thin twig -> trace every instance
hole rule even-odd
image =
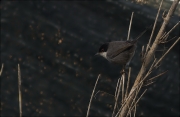
[[[156,17],[152,31],[149,41],[146,48],[146,51],[145,56],[147,53],[148,47],[150,47],[151,41],[154,34],[155,29],[156,25],[159,15],[163,1],[164,0],[162,0],[159,7],[158,12],[156,16]]]
[[[156,67],[159,63],[160,62],[161,62],[163,58],[164,58],[167,53],[169,53],[169,52],[175,45],[180,39],[180,36],[174,43],[166,52],[156,63],[154,66]]]
[[[147,82],[156,78],[166,73],[168,70],[155,76],[149,79],[148,80]]]
[[[120,112],[126,103],[133,93],[135,90],[136,92],[136,90],[138,87],[143,81],[144,80],[140,81],[135,87],[134,85],[134,89],[132,89],[128,96],[121,106],[121,107],[117,113],[115,117],[117,117]]]
[[[154,67],[155,63],[157,59],[155,58],[151,66],[143,79],[144,80],[151,74]]]
[[[104,91],[99,90],[95,93],[94,97],[96,100],[96,95],[101,92],[109,95],[115,97],[113,94],[108,93]]]
[[[144,58],[144,44],[142,47],[141,56],[141,60],[145,59]]]
[[[120,78],[119,78],[116,86],[115,97],[115,102],[113,111],[112,116],[113,117],[114,117],[115,111],[116,111],[117,103],[119,95],[118,94],[118,90],[121,90],[119,88],[120,82]]]
[[[3,71],[4,64],[2,63],[0,74],[0,77]]]
[[[160,43],[167,43],[171,41],[177,37],[178,36],[176,36],[172,38],[167,41],[163,42]],[[157,51],[158,51],[158,50],[157,49]]]
[[[138,99],[135,104],[132,108],[133,110],[134,106],[136,106],[136,105],[144,94],[147,90],[146,88],[145,90]]]
[[[129,108],[129,112],[127,113],[126,117],[130,114],[128,113],[131,113],[132,109],[132,107],[134,107],[136,99],[137,96],[143,84],[144,83],[140,83],[140,87],[137,87],[136,93],[134,98],[133,99],[133,100]]]
[[[117,83],[115,93],[115,97],[117,97],[117,93],[119,85],[120,79],[121,78],[119,78]]]
[[[125,76],[125,71],[122,75],[122,104],[124,101],[124,93],[125,95],[124,90]]]
[[[126,99],[127,97],[128,91],[130,79],[131,71],[131,67],[129,67],[128,79],[127,84],[125,96]]]
[[[20,117],[22,117],[22,104],[21,91],[21,78],[20,65],[18,63],[18,84],[19,98],[19,109]]]
[[[87,113],[86,117],[90,116],[89,115],[89,112],[92,100],[96,86],[101,75],[102,74],[99,74],[94,87],[93,91],[91,95],[90,101],[88,107]]]
[[[148,84],[144,84],[143,87],[147,86],[154,83],[153,81],[149,82]]]
[[[174,26],[168,33],[166,33],[162,38],[162,39],[169,35],[180,23],[180,21],[175,25]]]
[[[131,27],[132,23],[133,16],[134,12],[132,12],[131,17],[130,23],[129,26],[128,35],[127,40],[129,40]]]
[[[134,117],[135,117],[136,111],[136,106],[135,104],[134,111]]]

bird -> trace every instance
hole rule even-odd
[[[120,41],[113,41],[105,43],[104,44],[100,46],[98,53],[95,54],[98,55],[99,55],[103,57],[109,61],[110,62],[116,64],[121,65],[126,68],[128,68],[129,65],[135,53],[135,52],[137,45],[137,38],[136,40]]]
[[[139,35],[139,36],[132,40],[120,41],[113,41],[105,43],[104,44],[100,46],[99,51],[94,55],[99,55],[103,57],[109,61],[110,62],[116,64],[121,65],[123,66],[122,70],[123,70],[129,67],[129,65],[135,53],[137,46],[138,39],[148,30],[151,26],[148,28]]]

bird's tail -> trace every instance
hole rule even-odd
[[[137,42],[140,37],[152,26],[148,26],[150,27],[146,28],[146,30],[145,30],[136,37],[133,41],[133,42]]]

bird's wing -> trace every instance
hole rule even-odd
[[[111,47],[110,48],[112,49],[108,50],[107,55],[110,59],[111,59],[123,52],[126,51],[130,50],[134,45],[134,43],[129,42],[125,42],[119,41],[121,42],[116,42],[110,45]],[[113,46],[115,47],[112,47]]]

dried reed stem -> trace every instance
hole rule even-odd
[[[180,39],[180,36],[173,44],[166,52],[156,63],[154,66],[156,67],[162,60],[165,56],[166,55],[168,54],[166,53],[170,53],[169,52],[176,44]]]
[[[0,77],[3,71],[4,64],[2,63],[1,69],[0,72]]]
[[[93,91],[91,95],[90,101],[88,107],[87,113],[86,117],[90,116],[89,115],[89,112],[92,100],[96,87],[96,86],[101,75],[102,74],[99,74],[94,87]]]
[[[129,86],[130,79],[131,71],[131,67],[129,67],[128,79],[127,84],[125,96],[125,98],[127,98]]]
[[[150,46],[152,38],[153,37],[156,25],[159,15],[163,1],[164,0],[162,0],[159,7],[158,12],[156,16],[156,17],[152,31],[149,41],[146,48],[146,51],[145,56],[147,53],[147,51]]]
[[[162,38],[164,38],[170,34],[180,23],[180,20],[177,24],[176,22],[176,26],[175,24],[174,26],[169,32],[162,36]]]
[[[119,92],[117,92],[121,89],[119,89],[120,87],[118,86],[122,85],[120,83],[120,78],[119,78],[116,86],[115,95],[115,102],[113,111],[112,116],[113,117],[114,117],[114,116],[116,109],[119,96]]]
[[[20,117],[22,117],[22,104],[21,91],[21,78],[20,65],[18,63],[18,84],[19,98],[19,109]]]
[[[125,76],[125,71],[122,75],[122,104],[124,101],[124,93],[125,95],[124,90]]]
[[[132,23],[133,16],[134,12],[132,12],[131,17],[130,23],[129,26],[128,35],[127,40],[129,40],[131,27]]]

